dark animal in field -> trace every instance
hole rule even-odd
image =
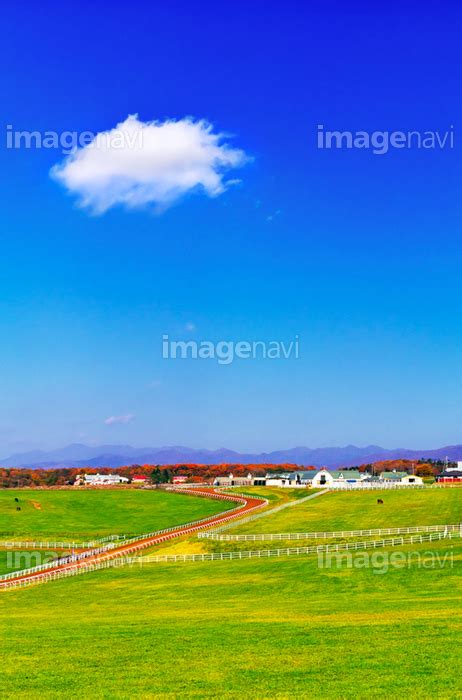
[[[19,500],[16,496],[15,499],[14,499],[17,504],[19,501]]]
[[[16,509],[16,511],[21,511],[21,507],[19,506],[17,506]]]
[[[381,499],[377,499],[377,504],[384,504],[384,501]]]

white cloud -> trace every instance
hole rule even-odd
[[[67,188],[70,193],[77,195],[80,205],[98,215],[117,205],[122,205],[130,209],[148,206],[163,209],[191,191],[201,191],[211,197],[219,195],[237,180],[225,180],[225,174],[228,170],[241,166],[249,160],[243,151],[231,147],[223,141],[225,135],[213,132],[213,126],[204,120],[195,121],[191,118],[176,120],[141,122],[136,115],[130,115],[114,129],[97,134],[91,143],[79,148],[50,170],[51,176]]]
[[[133,414],[127,414],[125,415],[115,416],[111,416],[105,419],[104,423],[109,426],[117,424],[127,424],[132,422],[135,417]]]

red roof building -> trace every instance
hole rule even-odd
[[[177,484],[181,483],[185,483],[188,479],[190,477],[182,475],[181,475],[177,475],[172,477],[172,483]]]

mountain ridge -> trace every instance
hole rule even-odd
[[[210,464],[224,463],[257,464],[281,464],[286,463],[308,466],[337,468],[393,459],[418,459],[422,458],[462,460],[462,445],[453,445],[427,450],[413,450],[405,448],[386,449],[376,445],[362,447],[354,446],[310,448],[304,446],[259,453],[243,453],[225,448],[220,448],[215,450],[190,448],[183,446],[145,447],[139,448],[128,445],[106,445],[92,446],[76,443],[53,450],[37,450],[14,454],[7,458],[0,460],[0,467],[23,468],[107,467],[114,468],[136,463],[169,464],[187,463]]]

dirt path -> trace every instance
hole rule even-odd
[[[205,488],[196,488],[174,490],[179,493],[230,501],[242,505],[235,510],[228,511],[192,524],[178,527],[165,532],[148,536],[141,536],[138,540],[123,544],[111,549],[95,550],[83,554],[78,560],[68,561],[56,566],[51,566],[43,570],[36,570],[22,575],[21,572],[7,579],[0,580],[0,588],[14,587],[20,583],[36,583],[47,580],[50,574],[58,571],[69,570],[77,570],[87,566],[91,563],[106,561],[131,554],[163,542],[222,524],[250,513],[262,507],[268,503],[265,499],[231,494],[225,494],[215,489]]]

